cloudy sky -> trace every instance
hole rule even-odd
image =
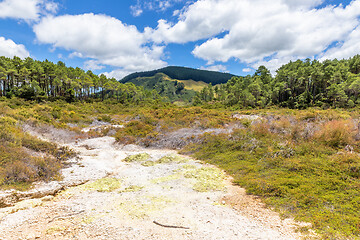
[[[29,56],[38,60],[63,61],[68,66],[79,67],[120,79],[127,74],[137,71],[151,70],[171,65],[183,66],[229,72],[239,75],[251,74],[260,65],[264,65],[273,71],[291,60],[310,58],[320,59],[347,58],[360,53],[360,0],[347,1],[329,0],[170,0],[15,0],[0,0],[0,54],[9,57],[17,56],[24,58]]]

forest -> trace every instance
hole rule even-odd
[[[103,74],[98,76],[90,71],[85,71],[79,68],[68,67],[61,61],[55,64],[47,60],[41,62],[28,57],[23,60],[17,57],[12,58],[0,57],[0,96],[13,97],[18,97],[30,100],[51,100],[62,99],[71,102],[77,100],[81,101],[95,99],[103,100],[109,98],[117,99],[121,103],[129,103],[127,102],[137,103],[145,99],[156,99],[160,96],[154,91],[146,91],[141,87],[136,86],[131,83],[127,83],[123,84],[113,78],[108,78]]]
[[[252,76],[238,77],[234,77],[224,84],[213,86],[210,85],[202,90],[193,101],[197,104],[207,102],[218,102],[226,106],[234,106],[250,108],[258,107],[262,108],[275,105],[275,106],[299,109],[303,109],[309,107],[320,107],[325,109],[331,107],[353,107],[360,102],[359,96],[360,88],[360,55],[358,55],[346,60],[326,60],[322,62],[308,59],[291,62],[280,67],[276,72],[275,78],[265,66],[260,66]]]
[[[62,99],[68,101],[97,99],[102,100],[109,98],[115,99],[121,103],[137,103],[141,101],[159,99],[172,102],[177,100],[191,102],[195,105],[209,103],[215,106],[242,108],[262,108],[273,106],[301,109],[309,107],[318,107],[325,108],[336,107],[351,108],[360,102],[360,54],[349,59],[320,61],[307,59],[288,63],[280,67],[274,77],[266,67],[260,66],[253,75],[242,77],[233,76],[225,83],[214,85],[212,83],[222,82],[212,72],[178,67],[168,67],[168,76],[173,79],[176,74],[178,80],[186,78],[211,83],[194,96],[193,92],[185,90],[182,83],[166,81],[158,77],[159,71],[147,72],[149,76],[135,79],[130,75],[122,80],[127,79],[132,82],[121,83],[114,78],[108,78],[102,74],[98,76],[89,70],[85,71],[79,68],[68,67],[61,61],[55,64],[47,60],[41,62],[30,58],[22,59],[16,57],[12,58],[0,57],[0,96],[10,97],[14,96],[32,100],[47,100]],[[213,81],[206,81],[208,77],[213,77]],[[218,73],[224,78],[225,74]],[[200,78],[200,74],[207,75]]]

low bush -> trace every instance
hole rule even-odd
[[[305,127],[296,129],[296,141],[293,141],[294,135],[288,135],[281,131],[277,133],[269,133],[266,124],[255,125],[251,128],[235,130],[231,135],[213,135],[205,134],[200,144],[189,145],[183,152],[188,152],[197,158],[218,166],[234,177],[234,182],[246,188],[248,193],[261,196],[267,204],[277,209],[286,217],[291,216],[298,220],[312,223],[313,227],[326,239],[356,239],[360,234],[360,203],[360,157],[358,153],[341,150],[345,146],[351,144],[356,149],[357,144],[352,137],[352,126],[348,120],[331,120],[322,125],[312,138],[304,138]],[[288,129],[288,123],[283,126]]]
[[[320,141],[326,145],[332,147],[339,148],[344,147],[344,146],[353,144],[353,135],[352,130],[353,126],[352,125],[349,121],[341,120],[331,120],[333,121],[326,122],[322,127],[320,131],[318,131],[314,137],[316,141]]]

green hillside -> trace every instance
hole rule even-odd
[[[179,81],[172,79],[168,76],[162,73],[157,73],[153,76],[149,77],[140,77],[133,79],[129,80],[128,83],[136,84],[134,85],[143,87],[146,90],[151,91],[155,90],[160,96],[166,98],[172,102],[177,101],[183,101],[190,102],[197,93],[189,87],[195,87],[199,88],[200,84],[195,86],[194,81],[191,81],[187,87],[184,83],[185,81]],[[207,84],[202,82],[202,84],[206,86]]]
[[[173,79],[184,80],[193,80],[197,82],[200,81],[207,83],[212,83],[212,85],[220,84],[225,83],[233,77],[236,76],[235,75],[213,71],[202,70],[190,68],[182,67],[169,66],[161,69],[151,71],[143,72],[139,72],[131,74],[125,77],[120,81],[124,83],[130,81],[133,79],[140,77],[151,77],[158,73],[162,73],[168,76]]]

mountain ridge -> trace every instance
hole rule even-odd
[[[192,68],[176,66],[169,66],[159,69],[150,71],[138,72],[130,74],[121,79],[120,82],[125,83],[139,77],[151,77],[158,73],[163,73],[173,79],[184,80],[188,80],[201,81],[209,84],[210,83],[214,85],[218,84],[225,83],[232,78],[236,76],[232,74],[213,71],[196,69]]]

